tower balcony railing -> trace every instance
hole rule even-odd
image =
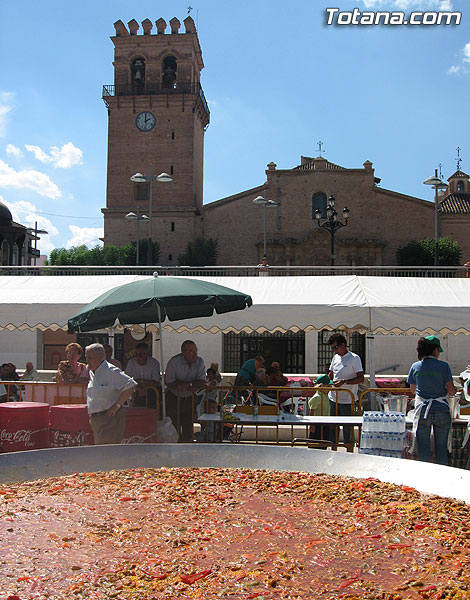
[[[160,83],[146,83],[140,84],[110,85],[104,85],[102,96],[105,103],[107,97],[122,96],[160,95],[194,94],[199,95],[208,119],[210,118],[210,111],[200,82],[176,82],[170,86]]]

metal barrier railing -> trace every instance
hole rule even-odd
[[[14,401],[33,402],[40,402],[52,405],[67,404],[86,404],[87,400],[87,386],[83,384],[31,381],[23,382],[20,380],[16,381],[0,381],[0,402],[10,402]],[[128,405],[132,406],[150,408],[160,407],[160,403],[161,387],[149,383],[146,387],[145,394],[141,403],[137,402],[135,396]],[[1,394],[3,385],[5,393]]]
[[[55,276],[72,275],[76,276],[85,275],[125,275],[138,274],[151,276],[155,271],[162,275],[183,276],[204,276],[209,277],[241,276],[246,277],[259,276],[259,267],[251,265],[226,265],[201,267],[157,265],[153,266],[130,266],[120,265],[112,266],[48,265],[44,266],[20,265],[13,266],[1,265],[0,270],[0,276]],[[343,276],[348,275],[394,277],[423,277],[452,278],[467,277],[468,268],[464,266],[447,267],[433,266],[409,266],[405,267],[393,266],[304,266],[270,266],[268,272],[270,276]]]
[[[317,415],[330,414],[330,403],[327,394],[332,391],[336,396],[335,411],[335,416],[347,416],[341,406],[349,406],[350,416],[356,416],[356,405],[353,393],[347,389],[332,387],[269,387],[250,387],[219,386],[210,388],[204,388],[192,396],[192,404],[191,408],[194,419],[202,413],[215,413],[224,405],[230,405],[235,412],[251,413],[254,406],[258,407],[258,415],[288,413],[304,416],[309,415],[308,401],[317,392],[321,392],[320,401],[320,409]],[[320,435],[320,441],[325,441],[327,437],[333,447],[344,446],[352,451],[355,441],[340,441],[340,425],[328,425],[320,424],[312,430],[313,425],[305,424],[306,441],[309,437],[310,431]],[[294,438],[294,427],[300,426],[293,423],[279,421],[275,423],[255,425],[255,443],[259,442],[258,427],[275,427],[276,432],[275,443],[279,445],[279,425],[291,427],[291,443]],[[235,430],[232,435],[226,434],[231,441],[240,441],[239,425],[234,421],[222,424],[227,428],[231,428]],[[207,441],[216,441],[216,434],[213,427],[208,427],[199,437]],[[339,392],[350,394],[351,404],[341,405],[338,401]],[[348,425],[342,425],[344,434],[353,431],[352,426]],[[180,429],[180,414],[178,410],[178,432]],[[201,400],[194,401],[198,394]]]
[[[380,397],[379,401],[376,396],[385,397],[392,395],[401,396],[407,396],[409,399],[409,388],[398,387],[376,388],[369,388],[360,393],[358,400],[358,408],[359,414],[363,414],[364,397],[369,394],[373,397],[373,403],[369,397],[368,410],[383,410],[383,401]]]
[[[5,394],[0,394],[0,401],[4,402],[8,401],[39,402],[46,403],[51,405],[64,404],[79,404],[86,403],[86,392],[87,386],[84,384],[60,383],[52,382],[30,381],[23,382],[19,380],[17,381],[2,381],[0,384],[4,386],[6,390]]]

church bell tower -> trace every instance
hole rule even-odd
[[[152,239],[160,243],[160,265],[177,265],[177,256],[186,250],[187,243],[202,235],[203,169],[204,132],[209,123],[210,114],[200,82],[200,72],[204,67],[201,50],[193,19],[189,15],[184,21],[185,31],[180,33],[181,23],[177,18],[170,19],[168,32],[167,23],[161,18],[156,21],[156,33],[149,18],[141,22],[142,34],[138,22],[132,19],[127,27],[119,20],[114,24],[115,34],[111,39],[114,45],[114,85],[103,86],[103,99],[108,110],[108,152],[106,208],[102,209],[104,216],[104,244],[123,245],[136,240],[136,222],[124,217],[130,212],[150,217]],[[148,237],[149,221],[140,221],[140,240]],[[163,171],[173,178],[172,182],[163,183],[155,179]],[[134,183],[130,178],[138,172],[144,175],[144,181]]]

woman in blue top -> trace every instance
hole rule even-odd
[[[456,391],[449,366],[446,362],[439,360],[439,356],[442,351],[438,337],[433,335],[419,338],[417,349],[419,361],[414,363],[411,367],[407,380],[411,390],[415,395],[415,413],[413,425],[413,433],[416,438],[418,449],[418,458],[422,461],[430,461],[430,436],[432,425],[434,434],[436,462],[444,465],[448,464],[447,442],[451,426],[451,417],[446,394],[455,395]]]
[[[260,356],[256,356],[255,358],[249,359],[242,365],[237,373],[236,378],[234,384],[235,387],[241,386],[248,385],[253,383],[256,377],[256,373],[257,369],[262,368],[264,362],[264,358]]]

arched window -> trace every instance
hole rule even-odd
[[[464,182],[460,180],[460,181],[457,182],[457,191],[460,192],[464,192]]]
[[[312,218],[315,219],[315,213],[318,208],[321,212],[321,217],[326,219],[327,198],[324,193],[316,192],[318,193],[313,194],[312,201]]]
[[[131,81],[134,92],[138,93],[144,90],[145,84],[145,59],[141,58],[137,58],[132,61],[131,68]]]
[[[164,88],[172,88],[176,87],[177,63],[175,56],[168,56],[163,60],[162,71],[162,84]]]

